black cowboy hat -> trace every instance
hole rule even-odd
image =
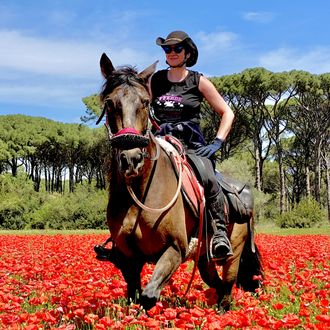
[[[182,31],[172,31],[166,38],[166,39],[159,37],[156,40],[156,44],[160,46],[165,46],[174,45],[179,43],[183,43],[185,46],[186,50],[190,53],[190,57],[187,59],[186,66],[190,67],[196,64],[198,57],[198,51],[197,47],[193,41],[189,36],[188,34]]]

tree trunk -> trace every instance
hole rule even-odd
[[[326,156],[324,156],[325,167],[326,175],[326,190],[327,206],[328,220],[330,223],[330,172],[330,158]]]
[[[39,192],[40,188],[41,176],[41,170],[39,166],[37,165],[36,165],[32,168],[34,168],[34,172],[33,175],[34,179],[33,182],[34,186],[34,190],[37,192]]]
[[[48,181],[47,168],[48,167],[44,166],[44,170],[45,184],[45,189],[48,193],[49,190],[48,189]]]
[[[74,192],[74,168],[75,167],[71,166],[69,168],[69,190],[70,192]]]
[[[261,176],[261,161],[259,151],[259,150],[256,145],[255,148],[255,175],[256,177],[255,182],[255,186],[258,191],[261,191],[262,187]]]
[[[314,194],[315,200],[319,202],[320,204],[320,200],[321,182],[321,141],[318,141],[317,146],[317,153],[315,157],[315,170],[314,187]]]
[[[308,199],[311,195],[310,177],[310,175],[309,166],[306,166],[305,172],[306,188],[306,196]]]
[[[18,169],[17,160],[16,158],[12,158],[11,164],[10,162],[9,165],[11,166],[12,176],[16,177],[17,175]]]
[[[284,166],[283,168],[282,152],[281,147],[279,147],[278,156],[279,173],[280,179],[280,212],[281,214],[285,212],[286,210],[285,202],[286,200],[285,181]]]
[[[50,176],[51,174],[51,187],[50,191],[53,193],[55,190],[55,167],[56,166],[52,165],[52,170]]]

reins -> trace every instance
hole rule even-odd
[[[135,203],[142,209],[146,211],[153,212],[164,212],[171,208],[177,199],[180,192],[181,191],[182,181],[183,163],[180,158],[178,162],[176,162],[173,158],[180,157],[179,154],[175,154],[171,153],[172,158],[170,159],[173,164],[178,163],[179,167],[177,175],[178,177],[178,185],[175,194],[170,202],[165,206],[161,208],[153,208],[149,207],[141,202],[136,196],[131,186],[132,185],[127,184],[127,189]],[[184,295],[185,296],[187,295],[190,289],[196,273],[198,262],[200,256],[202,244],[203,229],[205,205],[205,201],[204,197],[199,199],[199,223],[197,244],[197,248],[194,260],[194,265],[191,276]],[[159,143],[156,143],[157,149],[157,155],[159,156],[160,151],[161,147],[160,147]],[[155,159],[159,159],[156,156]],[[169,157],[171,155],[167,154]]]
[[[146,211],[151,212],[161,212],[161,213],[166,211],[172,207],[176,201],[181,191],[182,183],[182,178],[183,164],[180,162],[178,174],[178,182],[176,191],[173,197],[169,203],[163,207],[159,208],[153,208],[146,205],[139,200],[135,194],[130,184],[128,182],[127,184],[127,188],[130,195],[136,204],[141,208]],[[157,148],[157,152],[158,158],[160,153],[160,148],[161,148],[157,142],[156,144]],[[154,159],[155,160],[156,156]]]

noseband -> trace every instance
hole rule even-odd
[[[133,128],[125,128],[119,131],[115,134],[110,135],[111,134],[111,130],[108,124],[107,126],[110,142],[112,147],[127,150],[127,149],[140,148],[144,148],[148,146],[149,142],[149,138],[147,135],[147,133],[143,136],[140,132]]]
[[[113,133],[109,124],[108,117],[106,114],[106,119],[105,126],[108,132],[108,137],[112,147],[125,150],[136,148],[144,148],[148,146],[149,142],[148,129],[144,135],[140,132],[134,128],[130,127],[121,129],[117,133]],[[103,108],[102,112],[95,125],[99,124],[102,119],[107,112],[107,104],[105,104]]]

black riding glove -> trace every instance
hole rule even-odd
[[[217,151],[221,148],[223,142],[221,139],[217,138],[215,138],[215,139],[212,144],[211,144],[204,146],[199,147],[196,151],[196,155],[204,157],[211,158],[215,153]]]

